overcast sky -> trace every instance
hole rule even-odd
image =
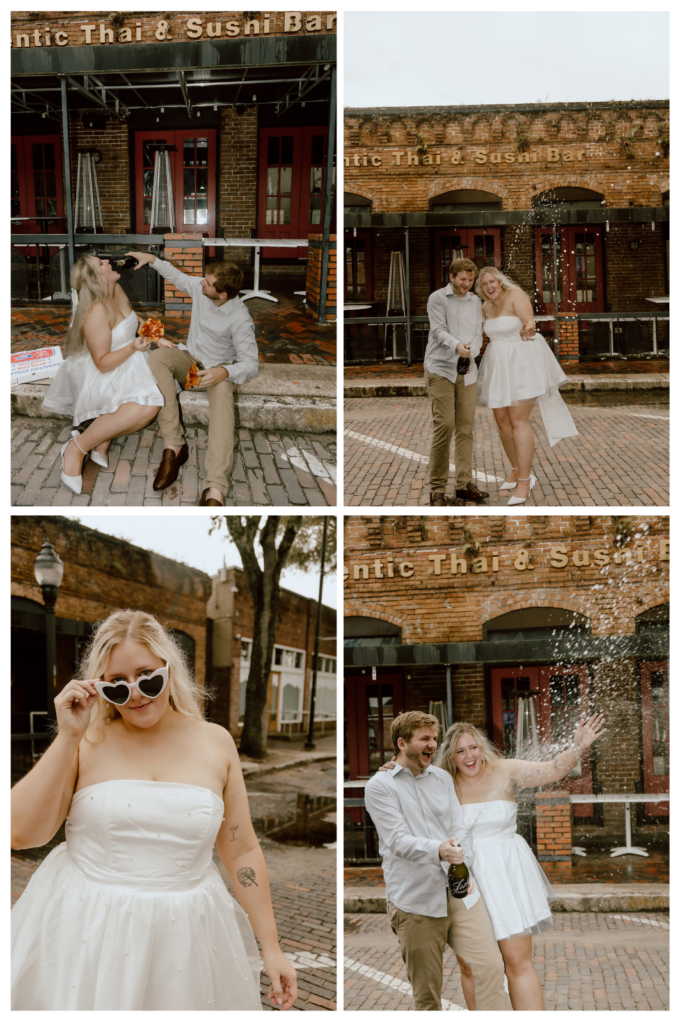
[[[161,515],[127,516],[107,516],[80,514],[69,518],[77,518],[83,525],[126,540],[140,547],[181,562],[212,575],[216,574],[224,559],[227,566],[241,566],[241,559],[235,546],[226,536],[225,527],[209,536],[209,523],[205,517]],[[283,574],[281,582],[284,587],[302,595],[317,599],[319,584],[319,572],[305,573],[291,569]],[[330,607],[336,608],[336,576],[326,578],[323,593],[323,602]]]
[[[669,15],[665,12],[467,12],[346,12],[345,17],[345,65],[344,106],[351,107],[595,101],[669,98]]]

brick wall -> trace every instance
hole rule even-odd
[[[101,151],[102,159],[96,169],[105,232],[113,234],[125,233],[131,230],[130,173],[128,135],[128,126],[114,117],[108,117],[104,131],[84,128],[81,118],[69,117],[69,130],[71,149],[72,191],[75,217],[76,190],[78,159],[77,149],[94,147]]]
[[[203,254],[202,235],[198,233],[164,234],[164,258],[184,273],[190,276],[201,277],[203,273]],[[165,315],[173,317],[191,317],[192,305],[192,297],[174,287],[171,282],[164,280],[163,286],[165,302]],[[196,245],[179,244],[188,240],[196,240]]]
[[[319,317],[321,297],[322,269],[322,234],[310,234],[309,239],[308,257],[306,275],[306,310],[312,316]],[[325,305],[326,310],[325,318],[328,322],[336,320],[337,286],[337,264],[336,235],[330,235],[327,274],[327,285]]]
[[[539,790],[535,796],[536,818],[537,856],[539,862],[570,863],[572,859],[572,817],[569,791],[560,790],[546,792]]]
[[[233,108],[221,108],[220,151],[220,172],[219,189],[221,233],[224,237],[249,238],[256,223],[257,199],[258,111],[255,106],[238,115]],[[244,269],[251,263],[251,249],[230,248],[225,254],[225,258],[237,263]]]
[[[648,309],[655,310],[656,306],[646,301],[648,296],[666,295],[665,251],[663,236],[665,225],[657,223],[653,232],[650,223],[636,224],[614,224],[604,236],[604,266],[606,282],[606,299],[613,311],[626,310],[643,311]],[[630,247],[630,242],[638,242],[638,248],[634,251]]]
[[[140,609],[156,616],[164,627],[180,630],[195,640],[195,676],[203,683],[205,674],[206,630],[206,602],[211,589],[209,577],[204,573],[79,524],[60,516],[12,516],[11,593],[42,604],[42,594],[34,578],[33,562],[44,541],[49,540],[64,563],[64,572],[56,607],[56,617],[94,623],[121,608]],[[63,671],[58,664],[58,684],[60,688],[68,682],[71,670],[64,662]]]
[[[12,47],[25,46],[24,40],[17,41],[17,33],[29,34],[29,46],[36,46],[35,31],[39,33],[39,46],[76,45],[110,45],[114,43],[149,43],[236,36],[299,35],[336,33],[336,16],[331,12],[304,12],[298,30],[292,20],[285,24],[286,12],[221,12],[199,13],[172,11],[167,13],[123,12],[123,25],[113,30],[106,14],[88,12],[50,12],[12,12]],[[95,25],[88,44],[82,25]],[[58,45],[54,34],[60,30],[67,35],[66,43],[61,39]],[[202,29],[192,28],[187,24],[192,18]],[[258,31],[252,26],[246,27],[254,21],[258,21]],[[45,34],[46,28],[50,35],[49,43]],[[218,21],[221,25],[220,34],[217,29]],[[228,23],[237,27],[228,29]]]

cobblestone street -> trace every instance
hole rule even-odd
[[[546,1011],[624,1010],[661,1011],[668,1008],[669,977],[668,970],[669,920],[665,913],[634,913],[630,914],[558,913],[553,914],[553,928],[533,938],[534,962],[543,988]],[[390,930],[385,914],[360,914],[346,918],[344,1008],[349,1011],[366,1010],[391,1011],[411,1009],[411,994],[397,940]],[[443,1010],[466,1010],[455,955],[447,948],[444,960]]]
[[[15,415],[12,420],[12,506],[197,506],[204,486],[207,431],[201,427],[186,427],[189,456],[175,483],[161,492],[153,491],[152,483],[162,456],[163,444],[154,424],[145,430],[113,441],[109,453],[109,467],[106,471],[89,461],[83,475],[83,493],[77,496],[61,483],[59,449],[73,429],[62,419],[36,419]],[[300,434],[239,428],[236,432],[234,462],[226,506],[333,506],[336,502],[335,469],[336,438],[331,434]]]
[[[536,445],[533,471],[539,480],[524,506],[666,506],[669,502],[669,412],[667,391],[656,390],[577,393],[564,396],[580,435],[562,441],[553,449],[549,447],[538,408],[531,413]],[[429,504],[428,466],[432,428],[430,405],[425,397],[351,398],[344,402],[344,504],[348,506],[423,506]],[[497,489],[506,477],[507,466],[491,409],[477,408],[474,439],[473,483],[491,494],[485,506],[507,505],[508,493]],[[453,456],[448,493],[454,493]]]

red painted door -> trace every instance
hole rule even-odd
[[[345,232],[345,283],[344,302],[372,302],[372,233],[368,231],[348,229]],[[371,309],[362,313],[368,316],[372,315]]]
[[[449,266],[453,259],[464,258],[472,260],[479,269],[485,266],[494,266],[501,269],[501,234],[499,228],[464,228],[462,229],[435,229],[433,234],[434,244],[435,288],[444,287],[449,281]]]
[[[560,312],[602,312],[604,308],[602,246],[602,227],[561,227],[557,229],[558,264],[557,269],[557,289]],[[552,316],[555,311],[555,302],[552,266],[553,254],[552,231],[546,228],[535,228],[536,302],[538,310]]]
[[[17,136],[11,139],[11,211],[13,215],[32,218],[36,216],[54,216],[55,220],[47,224],[47,232],[60,234],[64,229],[63,191],[62,180],[61,143],[59,135]],[[39,221],[31,220],[12,223],[12,232],[17,233],[37,233],[42,231]]]
[[[345,681],[347,728],[347,746],[349,779],[368,778],[384,763],[392,758],[393,752],[390,735],[391,722],[402,710],[402,677],[398,675],[382,675],[373,681],[365,676],[347,677]]]
[[[153,144],[172,144],[177,150],[171,153],[171,168],[177,232],[199,232],[205,237],[216,237],[216,129],[199,130],[135,132],[136,233],[150,233],[150,227],[154,161]]]
[[[644,792],[669,792],[669,717],[668,666],[667,661],[642,662],[640,673],[642,708],[642,750],[644,785]],[[669,816],[669,803],[652,803],[644,805],[646,814],[656,816]]]
[[[572,666],[548,666],[525,668],[491,669],[492,698],[493,740],[507,757],[515,757],[517,714],[516,690],[539,690],[535,705],[541,743],[567,745],[572,738],[580,715],[589,713],[589,673],[586,665]],[[561,781],[561,785],[573,793],[592,793],[592,779],[591,760],[588,752],[574,769]],[[574,804],[573,812],[576,818],[594,817],[593,804]]]

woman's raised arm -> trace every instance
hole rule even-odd
[[[43,846],[52,839],[67,815],[70,806],[78,775],[78,746],[89,724],[91,712],[98,695],[92,681],[71,681],[55,699],[58,733],[52,744],[29,773],[13,787],[11,795],[11,847],[16,850]]]
[[[290,1009],[297,996],[296,972],[279,947],[277,929],[271,902],[268,874],[263,854],[252,826],[248,799],[238,754],[232,737],[221,726],[211,725],[216,741],[221,745],[227,759],[227,780],[224,790],[225,817],[216,839],[216,848],[229,876],[240,904],[248,916],[263,953],[264,968],[271,981],[269,996],[272,1003],[283,1010]]]
[[[556,757],[553,761],[537,762],[514,759],[506,762],[510,767],[510,777],[517,786],[530,788],[557,782],[567,775],[596,740],[606,734],[603,715],[595,714],[577,726],[572,745]]]

